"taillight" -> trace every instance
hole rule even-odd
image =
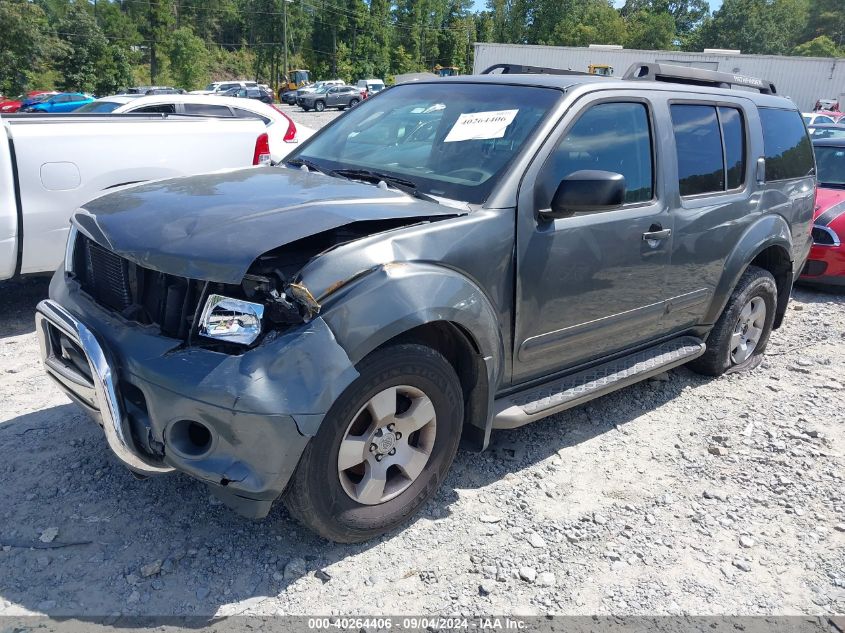
[[[255,145],[253,160],[253,165],[266,165],[270,163],[271,159],[269,143],[269,138],[267,133],[263,133],[257,137]]]
[[[283,139],[286,142],[295,142],[297,130],[293,120],[285,115],[288,122],[288,126]]]

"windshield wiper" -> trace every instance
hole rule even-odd
[[[321,167],[312,161],[307,159],[299,158],[295,158],[285,161],[285,164],[290,166],[297,167],[305,166],[310,171],[321,173],[325,175],[332,175]]]
[[[332,171],[330,175],[336,175],[350,179],[358,179],[377,184],[381,181],[390,186],[409,195],[419,199],[439,204],[439,201],[434,197],[419,191],[416,184],[410,180],[370,170],[362,169],[340,169]]]

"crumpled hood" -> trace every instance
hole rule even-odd
[[[124,189],[100,197],[86,204],[74,216],[74,222],[97,242],[140,266],[184,277],[226,283],[240,283],[251,264],[263,253],[305,237],[355,222],[398,218],[421,219],[459,214],[455,209],[415,199],[397,191],[295,169],[265,167],[170,179]]]

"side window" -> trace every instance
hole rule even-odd
[[[137,113],[162,113],[171,114],[175,113],[175,104],[157,104],[153,105],[142,107],[132,110],[132,112]]]
[[[574,172],[582,170],[600,170],[618,173],[625,177],[626,190],[625,203],[635,203],[649,201],[654,197],[652,139],[647,107],[641,103],[614,102],[595,105],[582,114],[567,133],[544,166],[540,181],[544,185],[543,196],[545,205],[550,202],[561,180]]]
[[[217,117],[231,117],[232,113],[227,106],[209,104],[187,103],[183,105],[186,114],[199,115]]]
[[[721,137],[716,108],[712,106],[692,105],[671,105],[671,112],[676,146],[680,192],[681,197],[725,191],[725,171]]]
[[[818,125],[821,124],[833,124],[835,123],[833,119],[827,116],[817,116],[815,119],[814,124]]]
[[[737,189],[743,186],[745,180],[746,162],[745,128],[743,116],[739,109],[727,107],[719,107],[719,114],[725,151],[725,155],[727,171],[727,190]]]
[[[746,150],[744,117],[739,109],[731,107],[677,104],[671,106],[678,167],[680,196],[690,196],[728,191],[741,188],[745,181],[746,163]]]
[[[253,112],[240,108],[232,108],[234,112],[236,117],[240,118],[257,119],[261,120],[265,125],[269,125],[272,121],[268,118],[260,115],[257,113]]]
[[[812,146],[800,115],[797,111],[763,108],[759,108],[763,132],[766,167],[766,181],[773,181],[811,176],[815,173],[815,166]]]

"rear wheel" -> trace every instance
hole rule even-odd
[[[359,363],[359,376],[341,395],[331,408],[317,434],[308,445],[285,493],[284,501],[292,515],[327,539],[339,542],[360,542],[379,535],[404,523],[434,494],[448,471],[458,447],[463,417],[463,402],[460,384],[453,368],[440,353],[428,347],[414,344],[398,344],[378,350]]]
[[[315,110],[319,112],[323,112],[325,109],[325,102],[321,101],[316,101],[314,106]]]
[[[356,98],[352,98],[349,103],[349,107],[353,107],[358,104],[360,100]]]
[[[777,286],[774,278],[768,271],[751,265],[741,277],[722,314],[707,339],[707,350],[704,354],[690,363],[689,367],[695,371],[706,375],[717,376],[725,373],[750,370],[758,366],[762,360],[773,326],[777,302]]]

